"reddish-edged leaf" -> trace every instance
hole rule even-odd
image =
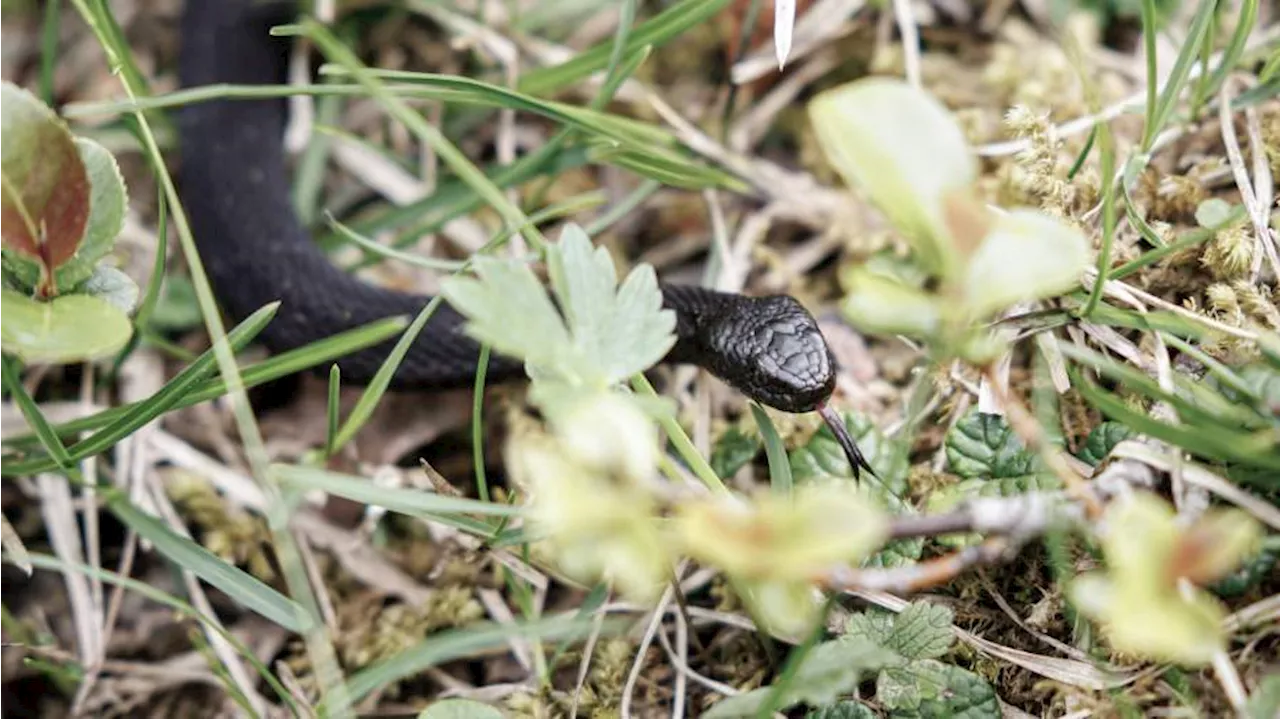
[[[91,203],[89,178],[73,138],[59,118],[31,94],[9,83],[4,83],[1,109],[3,157],[1,165],[3,180],[2,226],[3,243],[6,248],[36,258],[44,268],[43,277],[51,277],[54,270],[74,256],[87,224]]]

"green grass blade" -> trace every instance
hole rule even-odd
[[[41,412],[21,381],[17,359],[7,354],[0,358],[3,382],[34,432],[52,460],[53,467],[58,467],[69,473],[74,472],[74,461],[59,436]]]
[[[729,0],[683,0],[672,5],[657,15],[634,27],[625,45],[625,53],[631,53],[646,45],[660,47],[690,28],[708,21],[726,5]],[[525,73],[518,84],[520,90],[531,95],[543,95],[572,84],[606,67],[614,52],[613,41],[599,43],[562,64]]]
[[[552,641],[582,639],[591,632],[592,626],[590,619],[568,619],[556,617],[511,625],[481,624],[432,634],[417,645],[388,660],[363,670],[350,677],[348,686],[354,700],[358,701],[369,694],[442,663],[502,648],[512,639]],[[606,620],[601,629],[601,636],[613,636],[625,629],[629,622]]]
[[[103,493],[107,506],[118,519],[133,530],[142,538],[151,542],[156,549],[180,567],[190,571],[204,581],[222,591],[245,606],[282,627],[303,634],[309,627],[308,618],[301,606],[282,595],[256,578],[226,562],[191,540],[175,533],[154,517],[139,510],[130,503],[125,495],[117,491]]]
[[[777,493],[785,496],[792,494],[793,480],[789,461],[786,450],[776,429],[765,411],[755,402],[749,403],[753,417],[761,434],[765,448],[770,474],[772,488]]]
[[[364,478],[353,477],[315,468],[292,465],[275,465],[272,470],[281,483],[306,490],[319,490],[360,503],[383,507],[391,511],[448,525],[486,539],[492,539],[496,536],[490,525],[464,515],[511,517],[521,516],[523,508],[501,503],[450,497],[419,490],[378,487]]]
[[[1197,52],[1211,23],[1217,3],[1213,0],[1202,0],[1188,30],[1181,49],[1169,74],[1165,86],[1158,99],[1152,104],[1152,95],[1156,81],[1154,69],[1156,61],[1155,54],[1154,0],[1143,0],[1143,20],[1148,56],[1147,65],[1148,107],[1142,145],[1143,151],[1149,151],[1154,141],[1171,117],[1177,100],[1185,86],[1196,58]]]

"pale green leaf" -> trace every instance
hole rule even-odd
[[[1271,719],[1280,714],[1280,673],[1273,673],[1259,680],[1258,686],[1251,695],[1245,709],[1245,715],[1250,719]]]
[[[940,323],[940,308],[936,299],[923,291],[880,273],[859,268],[844,272],[849,289],[840,306],[843,315],[849,322],[864,332],[878,334],[900,334],[917,337],[926,337],[936,333]]]
[[[85,295],[69,295],[58,297],[48,302],[40,302],[5,288],[0,306],[0,336],[4,351],[16,355],[27,362],[52,363],[68,363],[96,359],[113,354],[125,345],[132,335],[133,327],[126,315],[105,300]]]
[[[1209,198],[1198,205],[1195,211],[1195,218],[1199,226],[1205,228],[1216,228],[1227,222],[1232,212],[1232,205],[1221,198]]]
[[[1020,302],[1045,298],[1077,287],[1089,260],[1089,245],[1082,232],[1064,221],[1038,211],[1019,209],[999,216],[993,228],[969,261],[964,284],[966,311],[975,317],[982,317]]]
[[[674,343],[675,314],[662,308],[662,298],[652,266],[637,267],[618,288],[615,268],[605,248],[593,248],[590,239],[580,227],[571,224],[565,228],[560,243],[549,251],[549,267],[554,289],[568,320],[574,342],[581,353],[584,368],[590,368],[591,380],[606,385],[612,385],[649,368],[663,358]]]
[[[476,256],[474,260],[476,279],[459,276],[447,278],[442,284],[442,292],[449,303],[468,318],[467,333],[479,341],[488,343],[499,353],[523,359],[526,363],[541,368],[562,368],[571,360],[565,355],[571,348],[567,329],[546,291],[530,269],[526,265],[486,256]]]
[[[957,267],[959,254],[946,222],[946,204],[950,196],[966,192],[977,178],[978,165],[959,126],[945,106],[932,96],[897,79],[869,77],[819,94],[809,105],[809,114],[827,159],[849,184],[865,191],[901,231],[909,237],[920,261],[934,274],[950,276]]]

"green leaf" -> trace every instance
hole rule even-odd
[[[113,155],[99,144],[86,138],[75,138],[75,143],[88,176],[90,187],[90,207],[87,222],[74,255],[55,274],[58,291],[67,291],[91,277],[95,271],[97,263],[111,251],[122,229],[127,208],[127,195],[123,177]]]
[[[748,434],[736,427],[729,427],[714,445],[708,462],[718,477],[731,477],[742,467],[753,460],[759,453],[762,447],[762,440],[757,436]]]
[[[855,689],[863,672],[877,669],[896,659],[893,654],[869,641],[860,639],[842,639],[818,644],[808,653],[781,699],[773,708],[778,712],[803,702],[813,706],[829,705],[840,695]],[[773,687],[762,688],[723,700],[703,715],[708,718],[753,716],[771,695]]]
[[[905,666],[886,669],[879,676],[877,682],[877,700],[891,710],[890,716],[899,719],[1000,719],[1001,712],[994,690],[985,679],[962,668],[928,659],[911,662]]]
[[[1078,458],[1094,466],[1100,464],[1118,444],[1131,437],[1134,433],[1128,427],[1120,423],[1107,421],[1101,423],[1090,432],[1083,447],[1076,453]]]
[[[964,283],[965,311],[973,317],[982,317],[1020,302],[1050,297],[1078,286],[1089,259],[1089,246],[1082,232],[1063,221],[1042,212],[1030,210],[1015,210],[998,216],[992,230],[969,260]]]
[[[915,601],[908,605],[896,618],[893,623],[893,629],[884,646],[909,659],[932,659],[940,656],[948,650],[954,641],[951,623],[953,616],[951,610],[944,606],[923,601]]]
[[[490,705],[475,701],[462,699],[448,699],[433,704],[419,714],[417,719],[502,719],[502,713]]]
[[[593,248],[590,238],[579,226],[572,224],[565,227],[558,245],[548,249],[548,264],[552,284],[560,305],[564,309],[573,338],[585,370],[606,385],[612,385],[649,368],[662,359],[675,343],[675,313],[663,308],[663,301],[652,266],[644,265],[636,268],[618,288],[615,269],[606,248]]]
[[[112,355],[124,346],[133,334],[132,324],[123,312],[102,299],[85,295],[64,295],[47,302],[40,302],[8,289],[0,290],[3,297],[0,315],[3,319],[0,335],[4,351],[18,356],[26,362],[63,364],[94,359]]]
[[[863,703],[855,701],[840,701],[833,704],[811,710],[805,715],[805,719],[877,719],[876,713]]]
[[[74,140],[64,123],[32,94],[8,82],[3,82],[0,114],[2,155],[0,162],[0,186],[3,190],[0,211],[4,250],[26,260],[9,263],[8,268],[33,288],[73,256],[83,236],[90,211],[90,188],[88,175]]]
[[[897,496],[907,489],[906,476],[909,465],[906,455],[899,443],[884,436],[869,418],[855,412],[842,412],[842,418],[847,428],[877,475],[882,479],[886,490]],[[795,448],[789,453],[793,476],[796,481],[852,480],[853,476],[846,457],[837,440],[828,427],[823,425],[804,446]]]
[[[877,608],[872,608],[865,611],[855,613],[850,616],[846,624],[845,636],[856,638],[864,638],[882,647],[887,647],[894,629],[895,615],[891,612]]]
[[[1047,473],[1040,458],[1034,453],[1027,451],[1002,416],[978,412],[976,408],[955,424],[946,436],[945,447],[949,470],[953,473],[965,478],[997,479],[1022,477]]]
[[[142,538],[151,542],[156,549],[180,567],[187,570],[269,620],[288,630],[301,633],[307,630],[310,622],[303,608],[254,577],[222,560],[191,540],[177,534],[153,517],[136,509],[123,494],[114,494],[107,498],[107,505],[118,518]]]
[[[139,289],[136,283],[125,273],[109,265],[99,264],[87,279],[76,288],[77,292],[99,298],[127,315],[136,307],[139,295]]]

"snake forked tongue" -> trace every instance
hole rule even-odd
[[[838,441],[850,465],[854,479],[860,479],[861,470],[864,470],[873,477],[877,476],[869,463],[858,447],[847,426],[836,410],[827,403],[823,403],[818,406],[817,410]]]

